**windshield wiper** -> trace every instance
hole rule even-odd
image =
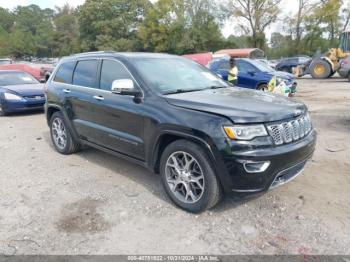
[[[229,86],[211,86],[207,88],[205,89],[217,89],[226,88]]]
[[[165,95],[174,94],[184,93],[191,92],[200,91],[204,89],[178,89],[176,90],[175,90],[164,93]]]

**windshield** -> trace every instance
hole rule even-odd
[[[30,75],[24,72],[7,72],[9,71],[1,72],[0,70],[0,86],[16,85],[29,84],[38,84],[39,82],[34,78]]]
[[[151,58],[135,59],[134,65],[148,84],[158,92],[162,94],[166,94],[186,92],[197,91],[213,88],[221,88],[230,86],[227,83],[204,67],[188,59],[182,58]]]
[[[257,60],[253,60],[251,61],[253,65],[259,69],[260,71],[264,72],[268,72],[275,71],[274,69],[265,63]]]

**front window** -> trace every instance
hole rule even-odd
[[[248,63],[244,61],[238,61],[237,63],[238,71],[242,73],[256,72],[257,71],[256,67],[255,67],[249,63]]]
[[[4,71],[6,72],[0,72],[0,86],[18,85],[33,84],[37,84],[39,83],[35,78],[28,74],[24,72],[8,72]]]
[[[206,89],[228,87],[229,85],[219,77],[209,71],[209,70],[193,61],[183,58],[145,58],[141,59],[135,59],[134,64],[138,71],[150,86],[160,93],[163,94],[179,93],[184,92],[198,91]]]
[[[110,91],[112,86],[113,81],[117,80],[126,79],[132,79],[132,77],[130,74],[123,65],[119,61],[104,60],[102,64],[101,73],[100,83],[100,87],[101,89]]]

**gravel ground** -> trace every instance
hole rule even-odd
[[[309,107],[314,125],[318,132],[318,142],[315,154],[303,174],[288,184],[253,199],[242,201],[226,199],[216,208],[198,215],[189,214],[173,206],[163,192],[159,177],[138,166],[93,149],[87,149],[75,155],[63,156],[54,151],[43,114],[23,114],[0,118],[0,254],[182,254],[350,254],[350,163],[349,159],[350,121],[350,83],[337,77],[329,80],[300,79],[297,99],[305,102]]]

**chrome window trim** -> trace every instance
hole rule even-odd
[[[142,97],[144,97],[144,91],[139,83],[135,78],[127,67],[121,61],[117,59],[107,58],[83,58],[85,59],[81,59],[73,60],[76,62],[76,66],[79,61],[93,60],[97,60],[102,62],[103,64],[103,60],[115,61],[116,62],[120,63],[126,70],[130,75],[131,76],[133,81],[137,84],[137,88],[138,87],[140,91],[141,89]],[[64,61],[58,68],[51,80],[50,83],[58,84],[68,86],[74,87],[87,89],[92,90],[96,90],[107,93],[111,94],[115,94],[112,91],[104,90],[99,87],[98,88],[81,86],[79,85],[74,85],[73,83],[69,84],[60,82],[53,81],[56,75],[58,70],[64,63]],[[74,69],[72,77],[72,82],[74,81],[73,80],[75,68]],[[100,78],[99,76],[98,82],[100,85]],[[73,61],[68,61],[65,63],[71,62]],[[102,70],[102,66],[101,68],[100,72]],[[99,74],[100,75],[101,77],[101,74]]]

